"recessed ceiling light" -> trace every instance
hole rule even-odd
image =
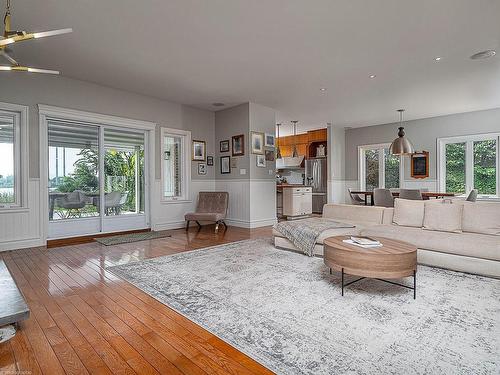
[[[480,59],[484,59],[492,57],[496,55],[496,51],[494,50],[486,50],[473,54],[473,55],[469,57],[474,60]]]
[[[372,79],[377,77],[376,76],[376,75],[373,74],[368,77]]]
[[[433,60],[438,61],[442,60],[441,59],[441,57],[437,57]]]
[[[328,90],[325,88],[320,88],[321,93],[322,92],[326,92]]]
[[[225,104],[220,102],[219,102],[212,103],[212,106],[217,107],[221,107],[225,105]]]

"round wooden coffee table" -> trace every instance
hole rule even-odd
[[[324,239],[324,262],[330,269],[330,274],[334,270],[338,271],[342,273],[342,297],[344,294],[344,287],[352,284],[365,278],[372,278],[414,290],[414,300],[416,296],[417,247],[413,245],[402,241],[379,237],[369,237],[381,242],[383,247],[365,248],[343,242],[343,240],[351,238],[348,236],[335,236]],[[396,279],[413,276],[413,287],[384,279]],[[358,276],[362,277],[344,284],[344,274]]]

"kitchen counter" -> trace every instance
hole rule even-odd
[[[303,184],[278,184],[276,185],[277,191],[281,191],[285,188],[290,188],[307,187]]]

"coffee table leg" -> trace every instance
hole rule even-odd
[[[342,268],[341,280],[342,288],[341,295],[344,296],[344,268]]]
[[[332,274],[332,268],[329,268],[329,272],[331,276]]]
[[[414,280],[414,289],[413,287],[414,293],[414,299],[416,299],[416,271],[415,269],[413,274]]]

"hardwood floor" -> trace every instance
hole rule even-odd
[[[272,235],[269,227],[252,230],[231,227],[224,233],[214,234],[212,226],[206,226],[199,232],[194,227],[188,232],[181,230],[172,230],[172,237],[112,246],[104,246],[94,242],[87,244],[50,248],[33,248],[0,253],[27,300],[31,311],[31,317],[20,324],[20,329],[14,338],[0,345],[0,373],[65,374],[272,374],[272,372],[202,328],[128,283],[106,271],[105,267],[120,263],[141,260],[234,241]]]

